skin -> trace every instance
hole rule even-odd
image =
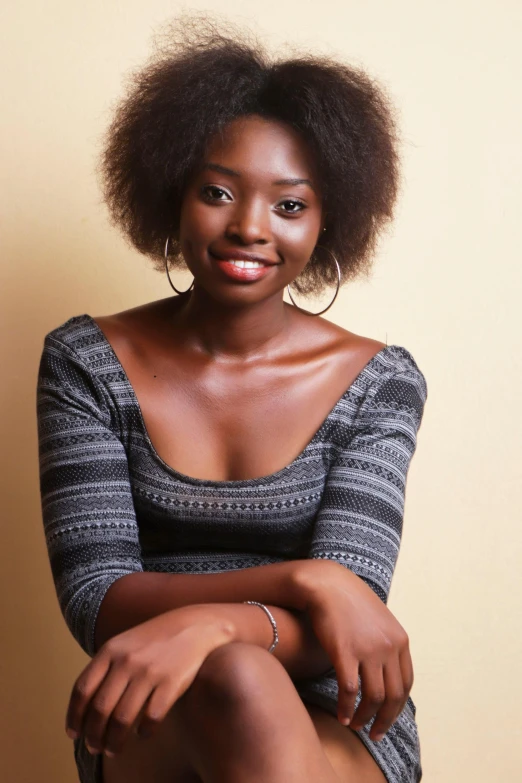
[[[309,442],[331,409],[370,359],[385,346],[381,342],[348,332],[320,317],[314,318],[283,302],[284,288],[302,272],[322,234],[325,217],[314,159],[301,136],[289,126],[253,115],[233,122],[209,146],[201,166],[187,186],[181,210],[180,240],[186,263],[195,280],[191,294],[171,297],[118,314],[95,319],[114,349],[136,393],[150,438],[161,459],[182,474],[206,480],[241,480],[269,475],[290,464]],[[275,658],[260,648],[235,642],[219,646],[206,657],[191,686],[176,703],[153,738],[132,737],[118,756],[103,759],[104,783],[141,783],[154,770],[154,783],[213,781],[351,781],[383,783],[384,776],[356,733],[321,708],[302,703],[288,674]],[[265,277],[253,282],[233,281],[220,275],[208,253],[235,249],[258,253],[277,262]],[[308,180],[299,184],[273,184],[282,180]],[[204,451],[197,446],[204,439]]]
[[[320,783],[386,783],[385,777],[354,731],[344,727],[322,708],[302,702],[291,679],[276,658],[261,648],[249,644],[233,643],[215,649],[205,660],[194,683],[175,705],[152,738],[143,739],[132,732],[122,754],[111,758],[103,757],[104,783],[142,783],[145,779],[158,783],[218,783]]]
[[[180,239],[187,265],[196,282],[191,295],[171,297],[113,316],[96,319],[115,350],[137,394],[149,435],[160,457],[183,474],[207,480],[239,480],[268,475],[285,467],[302,451],[340,397],[368,361],[385,344],[349,332],[324,319],[311,317],[283,302],[284,288],[302,272],[321,234],[324,218],[314,162],[301,136],[283,124],[249,116],[232,123],[229,131],[210,145],[205,161],[238,172],[236,177],[202,167],[187,188],[181,211]],[[208,248],[219,250],[239,248],[281,261],[263,279],[247,283],[223,279],[208,256]],[[274,181],[291,177],[311,180],[311,185],[273,185]],[[304,206],[292,214],[296,199]],[[197,446],[202,440],[207,444],[204,451]]]

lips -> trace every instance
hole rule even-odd
[[[260,279],[271,273],[271,269],[278,264],[257,255],[242,253],[239,256],[237,252],[227,254],[227,257],[218,257],[209,251],[209,255],[220,275],[229,280],[246,283],[251,283]],[[257,261],[261,265],[254,267],[245,268],[232,263],[239,260],[242,261]]]
[[[270,271],[272,267],[281,263],[258,253],[251,253],[237,248],[224,250],[208,251],[210,257],[214,262],[221,275],[225,278],[238,282],[251,283],[265,277]],[[232,262],[236,261],[256,262],[262,266],[246,268],[238,266]]]
[[[258,254],[253,254],[237,249],[226,251],[209,251],[209,254],[216,259],[224,261],[244,260],[245,261],[255,261],[261,263],[266,266],[272,266],[281,263]]]

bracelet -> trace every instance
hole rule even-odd
[[[274,635],[274,640],[269,650],[268,650],[271,654],[279,642],[276,622],[272,614],[264,604],[254,601],[243,601],[244,604],[256,605],[261,607],[265,611],[269,618],[273,629]]]

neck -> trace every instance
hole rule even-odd
[[[289,314],[281,293],[261,302],[239,306],[232,306],[215,300],[201,287],[195,286],[189,296],[184,297],[176,314],[176,321],[183,334],[183,341],[197,351],[219,361],[254,360],[277,348],[286,339],[289,328]]]

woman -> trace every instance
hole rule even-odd
[[[412,688],[413,672],[406,632],[385,606],[401,537],[406,478],[426,400],[426,379],[407,349],[354,334],[283,300],[284,289],[306,295],[334,288],[368,269],[378,235],[391,216],[397,188],[396,138],[391,112],[380,89],[363,73],[326,58],[307,57],[271,62],[260,47],[207,23],[162,51],[136,77],[110,128],[102,164],[106,199],[112,215],[134,245],[169,274],[186,263],[194,279],[188,290],[113,316],[75,316],[46,336],[39,377],[38,396],[42,506],[49,554],[60,606],[71,632],[92,659],[74,684],[66,718],[82,783],[313,781],[408,782],[422,779]]]

